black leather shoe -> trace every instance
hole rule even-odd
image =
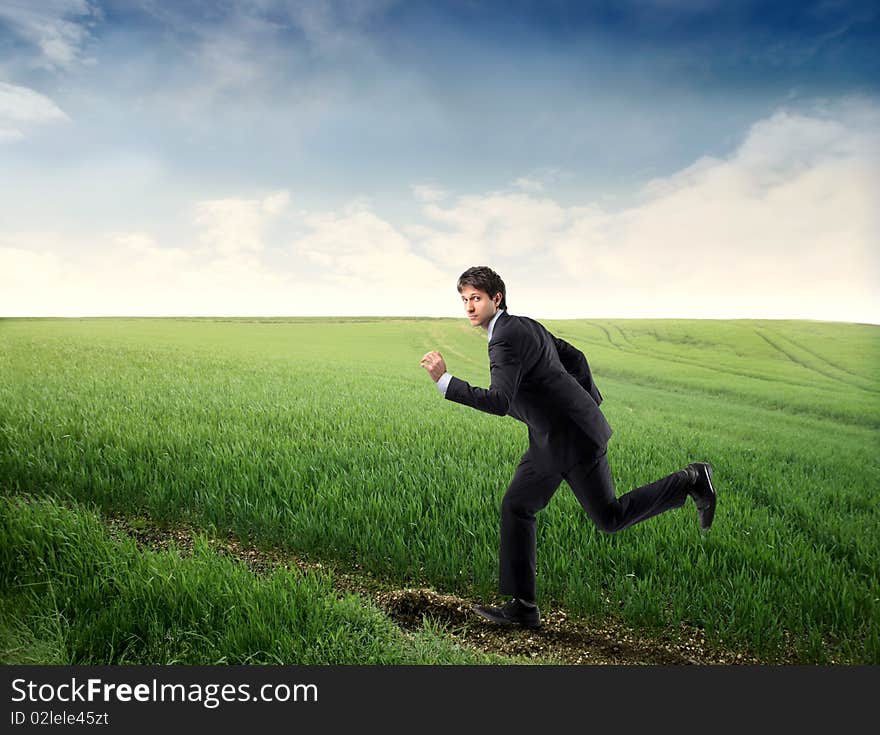
[[[709,463],[698,462],[688,465],[688,470],[693,480],[693,486],[689,489],[689,493],[694,500],[698,510],[700,528],[705,531],[709,529],[713,521],[717,502],[717,494],[712,482],[713,470]]]
[[[540,627],[540,612],[538,607],[525,605],[517,598],[512,598],[509,602],[500,607],[479,605],[474,605],[472,609],[480,616],[494,623],[502,625],[517,625],[527,628],[534,629]]]

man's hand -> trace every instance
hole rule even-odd
[[[434,381],[436,383],[447,370],[445,362],[441,354],[436,351],[432,351],[425,354],[422,359],[420,364],[429,374]]]

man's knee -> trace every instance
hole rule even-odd
[[[501,507],[501,511],[502,515],[513,516],[519,518],[531,518],[547,504],[537,499],[521,495],[508,493],[502,500]]]
[[[600,531],[607,534],[613,534],[623,529],[614,510],[613,506],[607,506],[603,512],[591,516],[591,520]]]

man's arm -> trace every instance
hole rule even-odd
[[[428,353],[422,358],[421,365],[429,374],[434,381],[439,391],[448,399],[496,415],[507,415],[513,397],[521,381],[523,371],[522,362],[518,354],[508,342],[500,340],[490,343],[489,350],[491,383],[489,389],[475,387],[447,372],[445,362],[439,352],[433,351]]]
[[[490,371],[491,383],[488,389],[476,387],[452,375],[444,395],[448,399],[488,413],[502,416],[507,414],[512,400],[522,379],[523,370],[522,361],[517,352],[509,342],[499,339],[489,345]]]
[[[590,394],[597,405],[601,404],[602,397],[593,379],[586,357],[582,352],[565,341],[554,336],[553,339],[560,359],[564,367]]]

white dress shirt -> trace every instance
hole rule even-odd
[[[436,382],[436,385],[440,393],[445,397],[446,391],[451,380],[452,376],[447,370]],[[496,321],[504,310],[499,309],[489,323],[488,328],[488,340],[491,341],[494,326]]]

